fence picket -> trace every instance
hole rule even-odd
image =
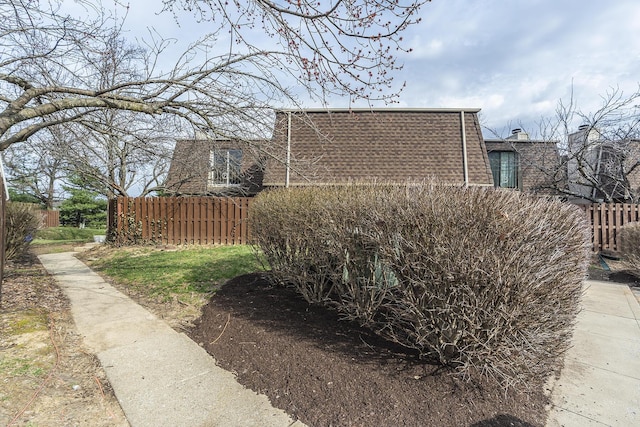
[[[591,225],[592,239],[592,252],[599,252],[604,250],[616,252],[620,250],[618,239],[618,235],[621,228],[630,223],[640,221],[640,205],[632,204],[612,204],[595,204],[582,206],[587,219]]]
[[[41,212],[43,223],[43,227],[47,228],[52,227],[56,227],[60,226],[59,215],[60,212],[56,210],[42,210]]]

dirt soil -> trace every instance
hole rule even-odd
[[[616,259],[604,258],[600,259],[595,255],[588,270],[588,275],[590,280],[610,281],[627,284],[633,288],[637,288],[640,287],[640,279],[627,270],[625,264],[621,261]]]
[[[233,279],[214,295],[189,333],[191,337],[213,355],[220,366],[236,374],[239,382],[252,390],[266,394],[274,405],[310,426],[543,426],[546,419],[548,399],[543,384],[530,384],[528,391],[504,390],[494,383],[482,379],[469,384],[446,370],[417,360],[411,351],[382,340],[351,323],[341,320],[332,312],[317,306],[311,306],[291,290],[270,285],[264,275],[254,274]]]
[[[15,426],[72,426],[123,427],[129,425],[116,399],[97,358],[83,347],[81,337],[77,332],[70,313],[68,300],[52,278],[44,270],[35,257],[31,255],[7,266],[2,287],[2,302],[0,306],[0,425]]]

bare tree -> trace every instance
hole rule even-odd
[[[67,166],[76,179],[84,182],[87,187],[109,198],[117,196],[130,196],[132,190],[144,196],[155,190],[161,189],[168,168],[172,144],[169,140],[173,134],[171,122],[161,117],[142,115],[116,109],[100,109],[75,120],[62,125],[68,132],[71,149],[65,157]],[[97,41],[93,49],[83,51],[83,66],[99,77],[99,88],[106,88],[130,81],[142,79],[141,71],[144,67],[145,50],[129,43],[115,30],[109,38]]]
[[[85,183],[86,187],[110,198],[120,196],[130,197],[134,194],[144,196],[162,189],[170,161],[173,144],[170,132],[164,133],[167,129],[165,121],[151,117],[140,117],[126,112],[114,110],[104,110],[93,113],[74,123],[65,125],[71,137],[70,143],[71,149],[65,163],[69,171],[78,179]]]
[[[613,88],[601,97],[600,107],[595,112],[583,112],[579,107],[572,93],[568,100],[559,100],[554,117],[543,118],[538,124],[536,140],[547,144],[538,144],[538,150],[548,150],[550,145],[556,144],[559,155],[559,161],[545,161],[549,156],[527,154],[520,156],[520,160],[527,163],[521,167],[527,167],[540,178],[538,191],[559,195],[575,201],[606,202],[640,202],[640,108],[638,104],[640,100],[640,89],[630,94],[624,94],[619,88]],[[504,138],[504,143],[511,143],[510,138]],[[531,151],[536,147],[526,147]],[[517,144],[511,144],[516,150]]]
[[[79,18],[63,13],[60,2],[1,0],[0,5],[0,113],[0,150],[27,139],[42,129],[81,119],[98,110],[115,109],[150,115],[170,115],[212,135],[237,137],[237,129],[261,128],[270,123],[271,115],[255,113],[277,103],[296,102],[291,88],[304,88],[315,95],[340,94],[351,98],[388,99],[393,98],[391,71],[399,67],[394,56],[400,46],[402,30],[418,21],[416,15],[421,5],[428,0],[390,1],[367,0],[318,2],[305,1],[280,4],[262,0],[235,2],[164,1],[165,10],[176,12],[177,8],[193,9],[211,23],[211,33],[197,41],[167,71],[160,68],[160,57],[168,43],[161,39],[152,40],[147,46],[144,69],[139,78],[104,85],[95,69],[78,67],[86,58],[85,53],[96,47],[96,41],[109,39],[122,23],[93,2],[77,1],[92,13],[93,19]],[[251,42],[253,36],[260,36],[261,44]],[[228,45],[223,51],[219,43],[228,39]]]
[[[61,200],[62,190],[59,183],[65,179],[67,175],[65,156],[69,151],[68,139],[63,129],[56,127],[51,127],[31,138],[29,144],[17,144],[10,147],[3,153],[7,175],[7,180],[9,185],[20,192],[31,196],[38,200],[48,209],[52,209],[55,203]]]

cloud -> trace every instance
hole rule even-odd
[[[601,95],[612,87],[619,87],[627,92],[636,90],[640,74],[640,2],[633,0],[620,0],[606,4],[599,2],[540,0],[526,2],[514,2],[506,0],[449,0],[427,4],[423,10],[424,22],[411,30],[414,36],[408,38],[418,47],[414,52],[403,57],[405,68],[398,78],[407,82],[407,89],[402,96],[403,105],[437,107],[441,106],[480,107],[488,125],[498,127],[504,122],[518,120],[532,123],[544,116],[552,116],[559,99],[569,97],[572,87],[585,112],[597,108]]]

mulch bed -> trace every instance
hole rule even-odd
[[[204,346],[221,367],[237,374],[238,382],[255,391],[266,394],[274,405],[310,426],[544,426],[546,418],[545,405],[549,403],[542,384],[531,384],[527,391],[505,390],[491,381],[482,379],[467,383],[446,369],[420,361],[412,351],[383,340],[350,322],[340,320],[336,314],[321,307],[310,305],[290,289],[271,286],[264,275],[254,274],[235,278],[214,295],[189,333],[192,339]]]

